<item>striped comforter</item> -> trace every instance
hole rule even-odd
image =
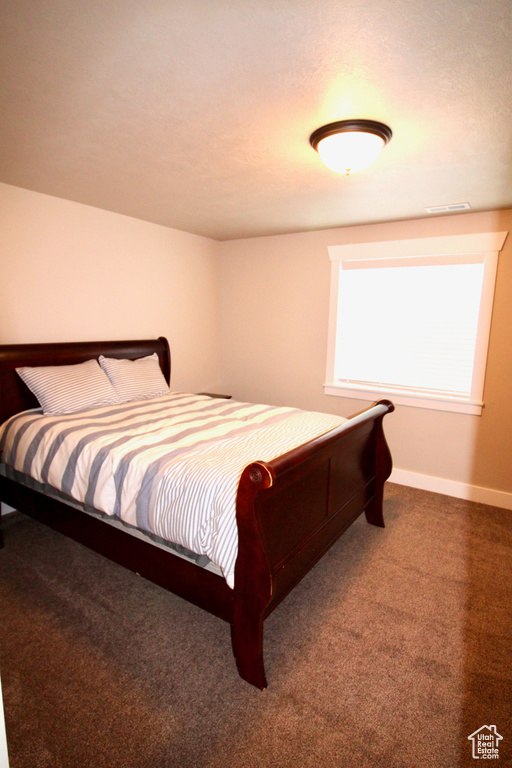
[[[254,460],[267,461],[343,423],[345,419],[333,415],[177,393],[163,397],[104,407],[63,416],[45,416],[39,411],[26,411],[11,418],[0,429],[0,449],[3,463],[57,489],[70,497],[138,528],[206,556],[221,568],[228,585],[233,588],[238,542],[235,510],[237,486],[244,467]]]

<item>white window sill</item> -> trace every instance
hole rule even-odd
[[[422,393],[407,392],[390,388],[373,388],[361,385],[356,388],[352,385],[335,382],[335,384],[324,384],[324,391],[326,395],[371,401],[386,398],[392,400],[395,405],[401,405],[480,416],[482,412],[483,402],[473,402],[459,398],[440,395],[433,395]]]

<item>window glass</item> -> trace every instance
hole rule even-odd
[[[394,402],[474,413],[481,413],[484,380],[498,252],[508,233],[491,233],[464,237],[433,238],[429,248],[429,239],[332,247],[330,251],[332,264],[331,304],[326,393],[367,399],[380,396],[391,396]],[[482,245],[496,249],[483,250]]]
[[[445,265],[341,270],[339,285],[338,311],[334,376],[340,380],[380,384],[460,394],[470,396],[484,265],[478,264]]]

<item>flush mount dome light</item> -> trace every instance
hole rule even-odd
[[[310,144],[318,153],[322,161],[327,167],[336,172],[348,174],[360,171],[366,168],[376,160],[381,150],[390,140],[392,136],[391,128],[382,123],[369,120],[355,119],[335,122],[326,125],[316,130],[310,137]]]

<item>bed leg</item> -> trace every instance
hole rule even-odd
[[[248,615],[245,611],[242,616],[236,612],[231,627],[231,634],[233,651],[240,676],[248,682],[261,690],[265,689],[267,685],[263,660],[263,618],[261,614]]]
[[[365,510],[367,522],[373,525],[384,528],[383,507],[384,485],[391,473],[392,467],[392,461],[390,453],[383,430],[383,415],[375,423],[375,480],[374,493],[373,497]],[[394,411],[394,406],[390,401],[384,400],[379,402],[388,406],[388,412]]]
[[[373,525],[384,528],[385,527],[383,515],[383,486],[379,489],[376,489],[376,492],[373,498],[365,510],[365,514],[367,522]]]

